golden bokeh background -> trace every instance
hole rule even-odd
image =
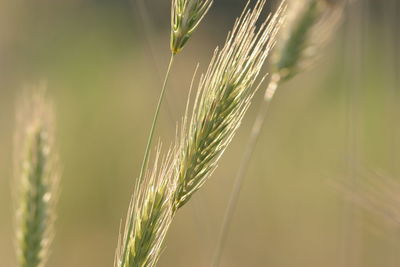
[[[397,0],[361,0],[353,2],[338,33],[323,51],[314,66],[280,88],[270,108],[267,120],[241,194],[223,256],[222,266],[317,267],[394,267],[400,265],[400,231],[393,225],[349,202],[333,184],[345,180],[361,180],[378,173],[400,180],[399,46],[399,4]],[[170,1],[147,1],[146,10],[140,10],[133,0],[64,0],[54,1],[0,0],[0,266],[16,266],[13,238],[13,206],[11,188],[13,172],[12,142],[15,125],[16,100],[26,86],[46,80],[49,94],[54,101],[57,115],[57,140],[63,171],[55,237],[48,266],[112,266],[120,222],[125,215],[135,179],[138,173],[152,116],[169,56],[169,27]],[[184,209],[177,216],[169,232],[159,266],[190,267],[210,266],[232,184],[262,94],[261,90],[256,96],[239,132],[224,156],[212,178]],[[217,0],[204,22],[177,59],[173,69],[166,103],[163,107],[157,135],[167,145],[172,142],[176,125],[184,111],[191,77],[198,62],[202,71],[206,68],[215,47],[223,44],[226,35],[244,5],[243,0]],[[269,1],[268,5],[273,6],[277,2]]]

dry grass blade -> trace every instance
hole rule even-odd
[[[16,182],[17,196],[16,200],[17,210],[17,240],[18,262],[19,266],[24,267],[43,267],[48,257],[48,249],[52,239],[55,215],[54,208],[59,175],[56,163],[56,156],[54,151],[53,140],[54,115],[52,107],[44,97],[44,90],[42,89],[32,95],[28,95],[22,100],[18,110],[18,127],[15,140],[15,154]]]
[[[350,182],[346,181],[334,184],[334,187],[346,197],[346,198],[365,210],[373,214],[377,215],[397,228],[400,228],[400,184],[398,180],[393,178],[388,177],[374,173],[374,174],[368,176],[361,181],[356,183],[350,184]]]
[[[269,16],[261,26],[257,28],[257,24],[266,0],[258,1],[253,10],[246,9],[236,22],[232,31],[229,35],[224,46],[220,52],[216,51],[206,73],[201,77],[193,112],[188,126],[184,123],[181,139],[179,160],[176,174],[178,181],[175,203],[175,209],[181,208],[190,198],[204,183],[216,167],[219,158],[223,153],[235,134],[248,107],[255,91],[254,84],[274,42],[274,38],[281,21],[282,8],[273,16]],[[185,122],[189,115],[186,114]]]
[[[171,15],[171,50],[173,54],[179,53],[183,48],[195,30],[210,8],[214,0],[172,0]]]
[[[127,217],[123,239],[117,251],[115,266],[122,267],[140,267],[155,266],[160,255],[162,243],[172,220],[173,213],[172,212],[174,185],[172,178],[172,172],[174,153],[170,151],[165,159],[159,164],[160,153],[158,149],[153,168],[145,177],[143,181],[136,184],[135,192],[132,198]]]

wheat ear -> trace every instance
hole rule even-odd
[[[258,27],[256,26],[266,1],[262,0],[257,2],[252,10],[246,8],[240,17],[236,21],[232,31],[228,36],[225,44],[221,51],[216,50],[207,71],[200,79],[196,98],[190,123],[186,125],[189,115],[187,114],[183,124],[178,164],[176,172],[177,188],[175,199],[175,209],[181,208],[199,188],[204,184],[216,167],[219,159],[233,138],[249,105],[255,91],[254,85],[262,67],[274,43],[274,37],[280,24],[282,8],[277,11],[275,15],[269,17]]]
[[[223,221],[220,234],[217,243],[215,254],[212,265],[215,267],[219,266],[223,248],[225,244],[229,229],[239,197],[241,187],[247,171],[264,123],[269,106],[277,89],[281,82],[289,80],[293,77],[314,57],[321,47],[333,33],[340,21],[343,5],[340,0],[334,5],[325,0],[293,0],[288,2],[289,8],[288,7],[289,18],[287,22],[286,28],[280,35],[277,42],[277,51],[273,65],[273,74],[265,92],[264,99],[260,106],[247,143],[241,162],[239,169],[235,178],[233,187]]]
[[[56,200],[56,195],[59,176],[53,142],[54,113],[51,104],[45,99],[43,89],[41,89],[30,95],[25,96],[18,108],[17,116],[18,124],[15,141],[15,176],[17,193],[16,198],[17,212],[16,216],[17,246],[18,265],[22,267],[43,267],[48,257],[48,249],[52,239],[53,233],[53,225],[55,217],[54,207]]]

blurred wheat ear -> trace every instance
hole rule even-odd
[[[343,10],[346,0],[311,0],[295,1],[289,1],[288,21],[282,32],[278,42],[276,52],[274,56],[275,60],[273,64],[273,71],[280,76],[280,81],[285,81],[290,79],[310,65],[318,55],[324,45],[329,41],[340,24],[342,17]]]
[[[269,83],[266,89],[263,101],[260,106],[257,116],[254,123],[235,179],[233,188],[221,228],[221,232],[217,242],[216,250],[212,266],[216,267],[219,266],[220,261],[236,205],[238,201],[242,183],[246,175],[248,167],[254,153],[268,109],[269,105],[273,98],[277,89],[282,82],[289,80],[302,70],[316,57],[322,46],[333,34],[335,29],[338,27],[344,5],[344,0],[288,0],[288,18],[284,24],[283,29],[278,38],[276,51],[274,57],[275,59],[272,64],[273,72]]]
[[[44,266],[48,257],[50,244],[52,240],[55,215],[54,206],[55,206],[59,175],[57,164],[57,157],[54,150],[54,114],[52,106],[45,97],[43,88],[33,88],[34,93],[24,95],[18,107],[17,114],[17,129],[15,137],[15,166],[16,200],[17,212],[16,216],[17,248],[18,264],[22,267],[40,267]]]

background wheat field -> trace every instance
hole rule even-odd
[[[338,184],[360,183],[373,177],[390,177],[400,182],[400,19],[400,4],[398,0],[359,0],[352,3],[338,32],[310,70],[297,76],[280,88],[272,103],[247,177],[245,181],[223,254],[221,266],[312,267],[394,267],[400,265],[400,225],[393,224],[349,201],[347,193]],[[169,55],[169,31],[170,1],[146,1],[144,9],[133,0],[14,1],[0,0],[0,266],[15,266],[12,185],[13,168],[12,143],[15,126],[15,103],[25,85],[45,80],[57,114],[57,144],[62,162],[62,176],[55,237],[48,266],[112,266],[121,218],[125,216],[135,177],[139,171],[149,127]],[[177,216],[167,236],[159,266],[197,267],[210,265],[232,184],[262,93],[258,92],[242,126],[209,182]],[[217,0],[182,55],[176,58],[165,103],[162,108],[157,134],[167,143],[173,141],[177,122],[183,116],[190,82],[197,63],[201,71],[205,70],[215,46],[223,44],[227,32],[243,8],[245,0]],[[279,2],[270,0],[266,4],[272,8]]]

